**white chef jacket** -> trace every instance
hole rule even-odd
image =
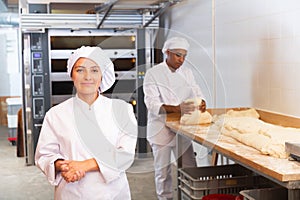
[[[117,124],[113,112],[113,106],[117,105],[125,107],[128,112],[128,120],[136,126],[136,120],[131,105],[123,101],[115,99],[110,99],[100,95],[96,101],[90,106],[76,96],[67,100],[59,105],[53,107],[46,113],[36,149],[35,160],[36,164],[43,172],[47,177],[48,181],[55,186],[55,200],[72,200],[77,199],[108,200],[119,199],[117,200],[131,199],[129,186],[125,171],[108,166],[100,160],[96,159],[100,170],[86,173],[85,177],[79,181],[72,183],[67,183],[62,177],[60,173],[55,176],[55,168],[54,163],[57,159],[74,160],[80,161],[92,158],[95,158],[82,141],[76,127],[73,111],[73,106],[78,106],[87,113],[94,114],[106,138],[120,151],[124,151],[131,155],[128,161],[131,165],[134,159],[137,135],[137,128],[135,133],[125,133],[125,130]]]
[[[177,106],[185,100],[192,98],[198,97],[203,98],[202,92],[199,87],[196,83],[193,75],[190,69],[183,65],[174,72],[170,70],[166,62],[165,61],[157,65],[147,71],[145,77],[143,87],[145,98],[144,98],[146,106],[148,110],[147,140],[151,143],[161,145],[165,145],[170,143],[175,136],[165,125],[165,115],[159,114],[159,110],[163,104]]]

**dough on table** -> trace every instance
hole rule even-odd
[[[258,119],[253,118],[249,117],[238,117],[236,118],[232,118],[224,123],[223,129],[222,129],[221,133],[227,136],[231,137],[244,144],[252,147],[258,150],[263,154],[268,155],[279,158],[287,158],[287,155],[285,151],[285,142],[288,138],[284,139],[284,134],[274,130],[274,125],[268,124]],[[282,137],[283,140],[278,140],[278,137]]]
[[[198,110],[196,110],[189,114],[184,114],[180,119],[180,124],[189,125],[206,124],[211,123],[212,121],[212,117],[210,113],[206,111],[205,112],[201,112],[201,111],[197,109]],[[197,106],[199,106],[201,104],[202,100],[201,98],[195,98],[193,99],[189,99],[184,102],[188,103],[186,102],[192,102]]]
[[[247,117],[241,117],[244,115],[236,113],[241,111],[235,111],[235,114],[228,117],[227,113],[223,115],[223,119],[219,118],[217,123],[219,127],[220,132],[225,135],[231,137],[244,144],[252,147],[258,150],[263,154],[264,154],[279,158],[287,158],[288,156],[285,150],[285,142],[293,142],[300,143],[300,129],[296,128],[284,127],[264,122],[256,117],[256,115],[252,115],[247,114]]]
[[[253,108],[248,108],[250,109],[242,110],[237,110],[239,111],[233,110],[229,110],[224,114],[218,115],[214,115],[212,121],[214,122],[214,126],[219,126],[219,127],[223,126],[224,122],[231,119],[231,118],[238,117],[249,117],[259,119],[260,116],[258,112]]]
[[[242,110],[238,111],[232,110],[227,111],[226,115],[230,117],[251,117],[259,119],[258,118],[260,117],[257,111],[253,108],[248,108],[250,109]]]

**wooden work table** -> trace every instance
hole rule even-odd
[[[300,162],[276,158],[266,155],[261,154],[258,150],[243,144],[230,137],[225,136],[214,130],[210,129],[211,125],[181,125],[179,122],[179,115],[169,115],[166,124],[177,136],[177,154],[181,156],[181,137],[187,137],[204,146],[212,149],[216,152],[257,173],[279,184],[288,189],[289,200],[300,199]],[[275,124],[292,127],[298,127],[300,124],[300,119],[296,118],[282,116],[278,114],[270,113],[263,111],[258,111],[261,117],[260,118],[264,121]],[[209,110],[210,113],[215,114],[220,114],[220,109],[215,110]],[[182,164],[181,158],[178,156],[178,167],[181,168]],[[222,108],[223,112],[227,110]]]

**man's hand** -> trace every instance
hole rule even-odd
[[[194,110],[198,109],[202,112],[205,112],[206,110],[206,103],[202,98],[201,104],[198,106],[197,106],[192,102],[183,102],[180,104],[175,106],[173,105],[167,105],[163,104],[160,109],[159,112],[159,114],[176,113],[180,113],[182,115],[187,114],[191,114]]]
[[[196,108],[197,110],[197,108],[193,102],[186,102],[188,103],[183,102],[178,106],[180,106],[181,114],[181,115],[186,114],[191,114]]]
[[[206,110],[206,102],[202,99],[201,103],[198,107],[196,106],[195,105],[193,102],[189,102],[187,103],[183,102],[178,106],[180,106],[181,114],[181,115],[186,114],[191,114],[194,110],[198,109],[202,112],[205,112]]]
[[[201,112],[205,112],[206,110],[206,104],[205,100],[202,99],[200,106],[199,104],[199,109]]]

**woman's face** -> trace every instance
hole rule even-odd
[[[78,95],[93,95],[98,92],[98,89],[101,83],[102,78],[102,74],[100,68],[93,60],[86,58],[79,58],[74,65],[73,69],[72,70],[72,76],[71,76]]]

